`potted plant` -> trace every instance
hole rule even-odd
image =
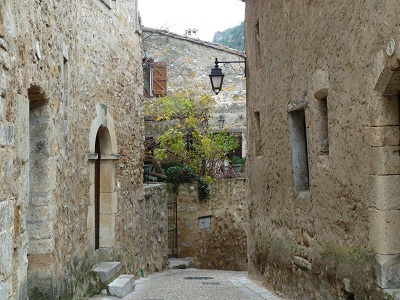
[[[245,158],[234,156],[231,161],[231,165],[235,172],[242,172],[243,170],[243,165],[245,164],[246,158]]]

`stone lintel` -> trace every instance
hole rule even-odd
[[[309,103],[308,101],[304,101],[306,102],[294,103],[289,103],[288,106],[288,112],[291,112],[301,110],[307,107],[308,107]]]

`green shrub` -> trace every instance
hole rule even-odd
[[[166,182],[172,183],[172,188],[174,192],[178,192],[179,184],[182,183],[189,183],[198,182],[198,193],[200,199],[205,199],[209,198],[210,194],[208,183],[205,179],[201,177],[191,168],[187,166],[175,166],[173,167],[169,167],[166,172],[166,177],[167,175]]]
[[[184,166],[182,162],[176,161],[170,161],[168,162],[162,162],[161,164],[161,168],[165,170],[169,169],[171,167],[176,167],[176,166],[180,167]]]
[[[234,164],[240,164],[244,165],[246,161],[246,158],[242,158],[240,157],[234,156],[232,159],[231,163]]]

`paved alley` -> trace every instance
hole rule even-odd
[[[136,281],[135,291],[122,298],[124,300],[261,300],[265,299],[272,300],[284,300],[271,292],[252,281],[247,278],[247,272],[208,270],[191,269],[173,269],[151,275]],[[90,299],[119,299],[114,297],[99,295]]]

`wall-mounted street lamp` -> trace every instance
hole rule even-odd
[[[220,115],[217,121],[218,121],[218,125],[221,130],[222,128],[223,130],[224,126],[225,119],[223,115]]]
[[[240,63],[244,63],[245,65],[245,60],[241,61],[219,61],[216,57],[215,62],[215,67],[211,69],[211,73],[209,76],[211,81],[212,89],[215,93],[217,96],[220,91],[221,92],[224,75],[221,68],[219,68],[218,64],[221,63],[225,64]]]

